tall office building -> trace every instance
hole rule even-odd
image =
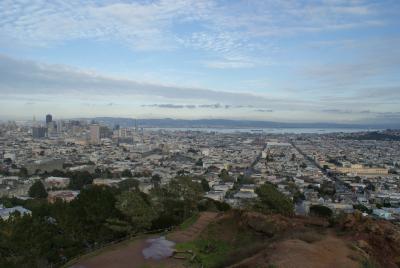
[[[47,128],[40,126],[33,126],[32,129],[32,134],[33,138],[42,138],[46,137],[47,129]]]
[[[46,117],[46,125],[47,125],[52,122],[52,115],[51,114],[47,114]]]
[[[93,124],[95,125],[90,125],[90,142],[93,144],[98,144],[100,141],[100,125],[99,125]]]
[[[63,127],[64,127],[63,121],[60,120],[56,122],[57,128],[57,132],[60,133],[63,131]]]
[[[101,126],[97,124],[93,124],[91,125],[90,126],[90,141],[92,144],[96,144],[100,143],[101,139],[105,138],[109,138],[112,136],[112,132],[109,128],[105,126]]]

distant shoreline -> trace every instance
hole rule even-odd
[[[341,133],[352,133],[374,131],[379,131],[384,129],[373,129],[351,128],[297,128],[293,127],[289,128],[259,128],[259,129],[240,127],[186,127],[149,127],[147,126],[142,129],[157,131],[157,130],[174,131],[194,131],[207,132],[230,133],[244,133],[263,134],[261,133],[270,134],[318,134]]]

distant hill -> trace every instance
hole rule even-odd
[[[207,119],[189,120],[165,118],[163,119],[137,119],[113,117],[96,117],[91,119],[106,125],[113,126],[118,124],[122,127],[132,127],[137,124],[140,127],[148,128],[152,127],[169,128],[319,128],[323,129],[330,128],[340,128],[344,129],[348,128],[357,129],[369,129],[367,128],[375,129],[400,128],[400,124],[350,124],[328,123],[291,123],[267,121],[236,120],[220,119]]]

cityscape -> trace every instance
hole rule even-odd
[[[0,0],[0,268],[396,268],[400,265],[400,0],[56,0]]]
[[[257,188],[266,184],[274,186],[278,193],[294,204],[290,213],[299,217],[313,216],[316,207],[326,207],[335,217],[360,213],[363,217],[400,224],[400,131],[392,130],[347,132],[328,132],[323,134],[305,133],[269,133],[261,129],[238,129],[232,132],[216,131],[207,129],[187,130],[168,128],[142,128],[135,119],[132,127],[108,126],[92,120],[58,120],[48,113],[42,120],[29,121],[24,123],[8,122],[0,125],[1,142],[0,193],[4,201],[17,204],[16,200],[32,200],[33,190],[40,181],[48,204],[70,203],[79,198],[81,190],[91,187],[106,187],[117,190],[134,188],[150,197],[154,191],[168,185],[178,177],[187,178],[201,186],[202,190],[199,199],[212,200],[236,210],[246,209],[260,198]],[[1,206],[0,213],[2,220],[6,221],[16,213],[20,215],[31,215],[32,211],[23,206]]]

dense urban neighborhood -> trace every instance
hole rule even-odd
[[[169,230],[191,220],[202,211],[255,211],[269,215],[276,213],[289,217],[321,216],[336,219],[347,215],[386,221],[398,226],[400,218],[400,132],[391,130],[373,132],[309,134],[279,133],[273,134],[261,129],[250,129],[246,131],[219,131],[203,129],[193,130],[143,128],[137,125],[126,127],[105,125],[93,120],[53,120],[51,115],[46,115],[46,122],[7,122],[0,125],[0,233],[4,239],[2,246],[9,249],[2,253],[4,261],[1,265],[18,265],[29,260],[31,266],[45,267],[60,266],[80,254],[100,248],[109,243],[150,231]],[[32,236],[31,231],[39,234],[28,243],[42,243],[48,239],[49,243],[40,246],[37,252],[25,252],[26,244],[15,244],[13,236]],[[367,137],[380,137],[373,140]]]
[[[284,194],[296,202],[296,213],[307,214],[312,205],[324,205],[336,213],[353,211],[356,206],[372,217],[382,217],[389,220],[400,220],[400,142],[392,138],[400,136],[398,132],[391,131],[388,140],[365,140],[348,133],[312,134],[270,134],[257,131],[224,133],[220,132],[153,129],[144,129],[137,126],[122,128],[118,126],[109,127],[82,120],[54,121],[48,114],[46,124],[21,125],[13,122],[1,124],[0,157],[1,163],[0,192],[1,196],[29,199],[29,189],[37,181],[41,181],[46,188],[49,202],[61,199],[68,202],[79,196],[79,190],[89,184],[117,187],[128,179],[134,178],[142,192],[149,193],[154,186],[167,184],[170,180],[180,174],[189,176],[203,184],[207,190],[204,197],[225,202],[234,207],[245,205],[247,200],[257,198],[255,189],[266,182],[274,184]]]

